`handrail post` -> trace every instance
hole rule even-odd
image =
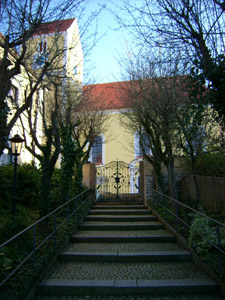
[[[56,239],[57,233],[56,220],[56,212],[54,212],[54,248],[56,248]]]
[[[165,211],[165,215],[167,211],[167,200],[164,194],[163,198],[164,196],[164,201]]]
[[[178,232],[179,226],[179,219],[178,221],[179,213],[179,209],[178,204],[179,203],[175,202],[175,207],[176,221],[176,232]]]
[[[218,246],[221,251],[221,239],[220,230],[220,226],[218,223],[217,227],[217,231],[218,245]],[[221,253],[219,250],[219,262],[218,260],[219,269],[221,269]]]
[[[73,216],[75,216],[77,212],[77,197],[75,197],[73,207]]]
[[[191,212],[191,224],[193,224],[194,220],[194,216],[192,210]]]
[[[35,275],[36,272],[36,225],[34,225],[33,228],[33,271]]]
[[[66,207],[66,219],[68,219],[69,213],[69,204],[67,204]]]

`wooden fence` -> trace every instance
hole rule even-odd
[[[201,195],[200,200],[204,207],[210,211],[214,213],[221,213],[225,214],[225,178],[223,177],[213,177],[203,176],[197,175],[198,178]],[[193,175],[190,175],[182,180],[182,194],[188,196],[192,197],[190,198],[196,199],[195,187],[194,184]]]

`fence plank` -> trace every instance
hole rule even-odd
[[[215,177],[203,176],[199,175],[197,176],[199,183],[200,191],[201,195],[200,200],[204,207],[210,211],[214,213],[224,213],[225,215],[225,178],[223,177]],[[182,184],[182,188],[181,190],[183,195],[189,196],[193,199],[196,199],[196,195],[193,177],[193,175],[190,175],[183,179]]]

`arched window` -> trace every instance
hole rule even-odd
[[[98,164],[102,164],[103,162],[103,156],[102,158],[103,151],[102,138],[101,136],[97,136],[94,138],[94,142],[92,148],[92,162]]]
[[[152,153],[149,142],[149,138],[146,132],[143,131],[140,136],[139,132],[136,132],[134,136],[134,148],[135,158],[140,157],[144,157],[143,150],[144,150],[145,155],[152,155]],[[141,147],[141,143],[143,145]],[[142,147],[143,146],[143,149],[142,151]]]
[[[140,147],[139,156],[144,156],[144,152],[146,155],[150,155],[151,154],[151,150],[149,144],[149,139],[146,133],[147,132],[142,132],[141,135],[141,137],[139,137],[139,143]],[[142,147],[141,145],[142,143]]]

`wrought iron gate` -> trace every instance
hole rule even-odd
[[[96,193],[98,199],[111,200],[127,200],[131,199],[138,198],[139,194],[139,179],[140,175],[138,167],[133,167],[122,161],[113,161],[106,165],[96,168]]]

